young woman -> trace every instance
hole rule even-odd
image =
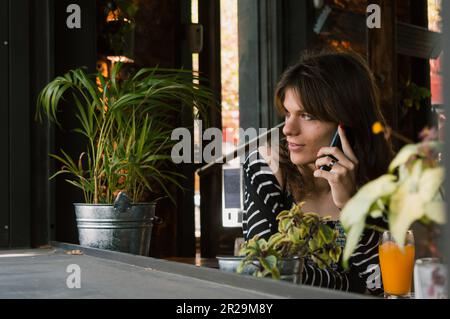
[[[243,233],[246,240],[258,235],[263,239],[278,231],[276,217],[281,210],[290,208],[294,202],[306,201],[303,208],[323,216],[331,216],[330,225],[339,231],[339,243],[343,248],[345,244],[345,234],[339,221],[340,211],[360,186],[386,172],[389,163],[393,155],[390,143],[381,135],[374,135],[371,130],[372,124],[377,121],[384,123],[379,106],[379,98],[373,76],[362,58],[352,53],[324,52],[313,54],[305,54],[298,63],[284,72],[276,88],[275,105],[285,116],[283,131],[285,138],[278,153],[268,147],[261,147],[249,153],[244,164],[245,189]],[[378,246],[379,234],[372,230],[366,230],[349,262],[350,270],[344,270],[339,263],[328,270],[321,270],[309,260],[304,268],[303,283],[318,286],[355,292],[378,294],[383,293],[378,258]],[[337,129],[342,147],[328,147]],[[324,164],[329,170],[320,169]]]

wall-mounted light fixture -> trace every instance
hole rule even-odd
[[[112,0],[107,3],[105,9],[105,15],[106,17],[103,28],[106,41],[106,50],[105,54],[108,60],[115,62],[134,63],[134,47],[135,25],[134,19],[128,14],[126,9],[121,7],[116,1]]]

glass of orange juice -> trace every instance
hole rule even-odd
[[[383,233],[381,242],[379,248],[379,256],[384,293],[386,298],[411,298],[411,288],[414,268],[415,250],[414,237],[412,232],[410,229],[407,233],[404,247],[402,250],[394,240],[391,233],[388,230]]]

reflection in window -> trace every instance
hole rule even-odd
[[[220,30],[221,38],[221,59],[222,113],[223,152],[224,155],[232,151],[239,141],[239,96],[238,92],[239,82],[238,74],[239,70],[238,43],[238,29],[237,0],[220,0],[220,16],[221,26]]]
[[[443,104],[442,89],[441,62],[441,55],[436,59],[430,59],[430,71],[432,102],[433,105],[439,105]],[[437,32],[441,32],[442,30],[441,7],[442,8],[441,0],[428,0],[428,28],[433,31]]]

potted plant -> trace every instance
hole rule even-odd
[[[81,190],[84,196],[84,203],[75,203],[80,244],[105,249],[117,250],[137,254],[146,255],[149,249],[152,225],[156,219],[154,211],[155,202],[147,202],[150,194],[159,188],[174,202],[176,202],[170,190],[173,185],[180,188],[179,179],[183,177],[170,167],[170,151],[175,142],[171,140],[171,133],[177,122],[177,118],[183,107],[196,107],[199,115],[204,115],[206,108],[212,103],[212,93],[192,80],[196,78],[191,71],[144,68],[128,76],[123,75],[121,62],[113,66],[109,77],[104,77],[100,72],[96,75],[87,75],[83,69],[72,70],[50,82],[38,95],[36,119],[47,118],[60,126],[57,113],[62,104],[63,97],[72,97],[71,102],[68,106],[79,121],[79,126],[72,129],[86,140],[86,148],[82,153],[73,158],[63,150],[58,154],[50,155],[63,165],[50,179],[62,174],[68,176],[66,181]]]
[[[387,173],[363,186],[351,199],[342,210],[341,222],[347,233],[347,239],[343,257],[345,267],[365,227],[383,231],[379,248],[381,272],[383,276],[383,287],[387,295],[411,297],[411,277],[414,272],[414,286],[416,298],[440,298],[446,295],[446,267],[441,260],[434,237],[437,233],[438,227],[446,222],[443,184],[445,173],[441,163],[441,156],[443,148],[443,143],[437,139],[439,135],[436,129],[425,128],[420,135],[422,142],[418,143],[413,143],[389,128],[385,128],[379,123],[374,123],[373,132],[377,134],[382,132],[393,135],[408,142],[398,153],[390,164]],[[409,227],[417,223],[424,225],[427,231],[427,248],[432,258],[420,258],[415,261],[415,247],[413,234]],[[372,222],[379,218],[383,218],[386,229],[373,225]]]
[[[419,222],[432,229],[433,225],[445,224],[445,204],[443,186],[445,172],[440,162],[443,147],[443,143],[434,138],[438,135],[427,129],[420,134],[425,137],[422,142],[414,144],[412,143],[405,145],[391,162],[387,173],[361,187],[343,208],[340,220],[347,233],[347,239],[343,255],[344,264],[346,263],[353,252],[365,227],[385,231],[369,223],[367,217],[377,218],[384,217],[387,221],[388,227],[393,237],[400,247],[404,245],[406,234],[413,223]],[[376,122],[373,127],[374,134],[387,130]]]
[[[235,258],[236,272],[248,274],[259,277],[270,277],[274,279],[280,279],[297,283],[301,283],[301,276],[303,269],[304,262],[308,257],[321,268],[329,267],[333,262],[337,263],[340,257],[341,251],[341,247],[337,244],[336,239],[339,233],[326,224],[329,218],[325,217],[321,217],[317,214],[312,212],[305,212],[301,209],[305,202],[293,205],[291,209],[280,212],[277,217],[278,223],[278,232],[272,235],[267,241],[256,236],[244,244],[240,251],[240,257]],[[224,262],[228,261],[225,257]]]

